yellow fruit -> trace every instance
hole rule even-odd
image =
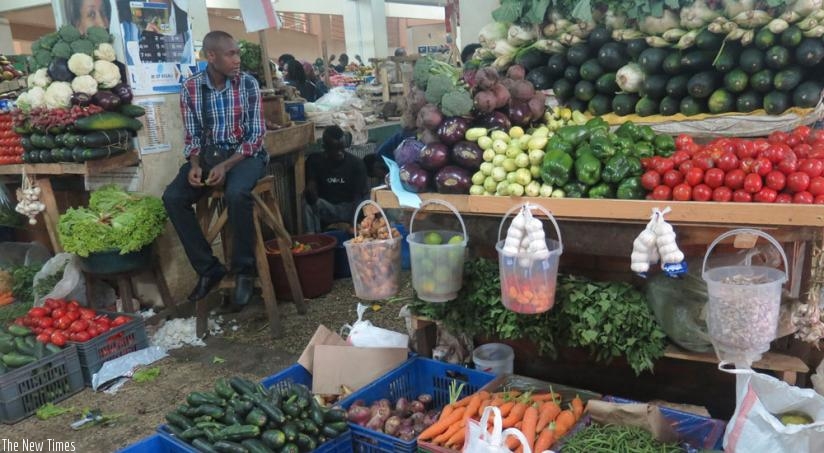
[[[803,412],[797,411],[792,411],[777,415],[782,424],[787,425],[804,425],[813,423],[814,419],[809,415]]]
[[[463,237],[460,235],[456,235],[449,239],[448,244],[461,244],[463,241]]]

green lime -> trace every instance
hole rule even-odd
[[[435,232],[428,232],[424,237],[424,243],[430,245],[439,245],[443,243],[443,239],[441,235],[439,233]]]
[[[461,244],[463,241],[463,237],[460,235],[456,235],[449,239],[448,244]]]

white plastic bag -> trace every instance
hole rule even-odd
[[[740,453],[766,452],[775,453],[819,452],[824,451],[824,398],[811,389],[804,389],[792,386],[773,377],[750,370],[726,370],[722,370],[736,374],[736,410],[727,426],[723,444],[725,452]],[[773,414],[781,414],[790,411],[800,411],[810,415],[816,422],[805,425],[785,425]]]
[[[43,306],[46,299],[55,299],[76,300],[82,305],[87,305],[86,300],[86,282],[78,263],[79,258],[73,254],[67,253],[59,253],[47,261],[41,269],[35,276],[33,281],[36,288],[39,281],[56,273],[62,271],[62,277],[54,287],[48,294],[34,294],[35,300],[35,306]]]
[[[531,453],[531,446],[522,432],[516,428],[509,428],[502,431],[502,420],[500,409],[494,406],[488,406],[485,409],[480,422],[470,419],[467,423],[467,432],[463,449],[463,453],[511,453],[506,444],[507,437],[512,436],[516,437],[523,448],[523,453]],[[493,426],[491,431],[487,430],[490,416],[493,416]]]
[[[377,327],[367,320],[363,320],[363,316],[365,312],[369,307],[359,303],[357,308],[358,320],[352,325],[344,325],[341,330],[341,335],[343,335],[343,331],[348,330],[347,342],[356,347],[370,347],[407,348],[409,341],[408,335]]]

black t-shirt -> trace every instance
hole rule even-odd
[[[322,153],[317,153],[309,156],[306,161],[306,172],[307,180],[313,180],[317,183],[318,196],[334,204],[345,202],[353,202],[361,199],[367,192],[367,175],[365,165],[362,160],[345,151],[343,160],[339,162],[333,162]]]

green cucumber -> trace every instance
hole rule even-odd
[[[195,426],[190,418],[179,413],[175,412],[170,412],[165,415],[167,422],[171,425],[173,425],[182,430],[186,430]]]
[[[229,381],[230,386],[240,395],[248,395],[250,396],[254,394],[256,390],[256,384],[248,380],[238,377],[232,377]]]
[[[217,438],[221,440],[232,440],[236,441],[251,438],[255,438],[260,436],[260,429],[258,426],[250,425],[232,425],[218,431]]]
[[[345,422],[347,419],[347,415],[346,411],[340,408],[333,408],[326,411],[323,415],[323,420],[326,422]]]
[[[254,404],[251,400],[244,398],[236,398],[231,401],[231,404],[236,413],[238,417],[245,417],[247,413],[253,409]]]
[[[209,404],[217,406],[221,406],[225,405],[225,400],[212,393],[208,392],[191,392],[187,397],[187,401],[190,406],[199,406],[203,404]]]
[[[26,355],[14,352],[13,352],[2,355],[2,362],[7,366],[11,368],[18,368],[36,362],[37,358],[31,355]]]
[[[224,413],[224,409],[219,406],[212,404],[202,404],[197,407],[197,414],[213,417],[211,418],[216,419],[223,417]]]
[[[280,451],[280,453],[300,453],[300,448],[299,450],[298,446],[293,443],[288,443],[284,445],[284,446]]]
[[[268,420],[266,415],[263,411],[258,408],[254,408],[246,415],[244,419],[247,424],[256,426],[261,427],[265,426]]]
[[[74,127],[80,131],[98,131],[120,129],[126,129],[135,132],[142,128],[142,123],[134,118],[115,112],[102,112],[90,116],[79,119],[74,123]]]
[[[282,431],[275,429],[272,430],[267,430],[262,434],[261,439],[265,445],[274,450],[277,450],[283,447],[286,443],[286,436]]]
[[[145,115],[146,112],[144,108],[138,105],[134,104],[123,104],[118,109],[119,113],[130,117],[135,118]]]
[[[194,426],[184,430],[181,435],[182,438],[190,441],[196,439],[196,438],[205,436],[205,431],[202,429]]]
[[[221,378],[216,381],[215,386],[214,393],[219,397],[224,399],[229,400],[237,394],[232,388],[226,378]]]
[[[46,344],[46,350],[51,354],[53,354],[61,352],[63,350],[60,347],[51,343],[47,343],[49,344]]]
[[[260,400],[256,402],[257,407],[265,414],[268,419],[279,425],[285,421],[285,416],[281,410],[274,404],[267,401]]]
[[[299,433],[296,439],[295,443],[301,451],[306,452],[311,451],[315,449],[317,445],[315,441],[310,437],[303,433]]]
[[[15,324],[8,325],[7,331],[14,336],[19,337],[25,337],[33,334],[32,330],[24,326],[20,326]]]
[[[222,453],[248,453],[249,451],[247,448],[238,443],[226,440],[219,440],[213,444],[214,449]]]
[[[248,439],[244,439],[240,444],[250,453],[272,453],[272,450],[267,447],[264,443],[257,439],[250,438]]]
[[[30,345],[29,345],[23,337],[16,337],[14,341],[15,341],[15,347],[18,352],[24,355],[33,356],[35,355],[34,348]]]
[[[215,449],[213,448],[212,444],[203,439],[198,438],[192,441],[192,445],[199,451],[203,453],[220,453]]]

